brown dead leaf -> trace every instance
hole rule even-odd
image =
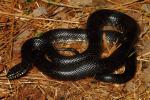
[[[141,8],[143,10],[149,14],[150,14],[150,4],[143,4]]]
[[[39,16],[47,14],[47,11],[45,7],[38,7],[38,8],[33,10],[33,13],[32,13],[34,17],[39,17]]]

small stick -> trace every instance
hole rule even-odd
[[[44,20],[56,22],[61,22],[64,23],[62,22],[66,23],[79,24],[79,22],[72,21],[64,20],[60,20],[47,18],[37,18],[29,16],[22,15],[9,13],[0,11],[0,15],[1,14],[12,16],[25,18],[30,19],[40,20]]]
[[[83,7],[74,6],[61,3],[51,2],[53,1],[47,0],[41,0],[41,1],[51,4],[64,7],[74,8],[78,8],[79,9]]]

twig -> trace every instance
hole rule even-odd
[[[125,6],[131,4],[132,4],[139,1],[140,0],[133,0],[126,3],[121,4],[113,1],[111,0],[106,0],[109,2],[116,5]]]
[[[74,6],[61,3],[51,2],[53,1],[47,0],[41,0],[41,1],[51,4],[64,7],[74,8],[78,8],[79,9],[83,7]]]
[[[29,16],[16,14],[9,13],[0,11],[0,15],[1,14],[12,16],[24,18],[38,20],[44,20],[56,22],[68,23],[75,24],[79,24],[79,22],[72,21],[62,20],[53,19],[47,18],[37,18]]]
[[[122,4],[123,6],[135,3],[135,2],[139,2],[139,0],[133,0],[131,1],[130,1],[126,3]]]
[[[138,58],[150,55],[150,52],[148,52],[143,54],[142,53],[139,57],[138,55]]]
[[[10,42],[10,51],[9,54],[10,52],[9,58],[10,56],[10,66],[12,66],[12,62],[13,52],[13,40],[14,26],[15,20],[15,16],[13,16],[12,23],[11,31],[10,35],[11,33]],[[12,0],[12,8],[14,8],[16,3],[15,0]],[[14,11],[13,10],[13,12],[14,12]]]
[[[149,62],[150,62],[149,60],[137,58],[138,61]]]

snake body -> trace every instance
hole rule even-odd
[[[41,71],[46,74],[58,79],[67,80],[75,80],[89,76],[95,76],[96,79],[99,80],[107,82],[118,83],[123,83],[128,81],[134,76],[136,68],[136,65],[135,60],[136,54],[134,54],[130,56],[129,55],[135,51],[133,48],[134,43],[137,37],[138,30],[138,26],[134,20],[130,17],[127,15],[117,11],[111,10],[100,10],[91,14],[87,22],[87,29],[83,30],[84,29],[57,29],[51,30],[43,34],[42,36],[38,38],[34,38],[30,39],[23,44],[21,53],[22,58],[22,62],[11,69],[9,71],[7,75],[8,79],[14,79],[19,77],[23,75],[31,68],[32,64],[33,64]],[[59,54],[57,49],[53,46],[52,42],[59,40],[59,41],[64,40],[62,41],[73,40],[79,40],[87,40],[88,42],[88,48],[82,53],[76,53],[76,55],[75,56],[67,57]],[[121,41],[121,46],[110,55],[109,57],[102,59],[99,57],[102,51],[101,49],[102,47],[102,39],[103,27],[107,25],[109,25],[115,28],[119,32],[115,32],[118,34],[109,34],[112,32],[107,32],[106,36],[108,41],[113,42],[111,41],[118,39],[120,43]],[[123,74],[113,74],[114,70],[118,68],[124,64],[125,66],[125,70]],[[51,60],[50,62],[45,56],[49,57]]]
[[[14,79],[19,77],[25,74],[31,67],[33,63],[33,57],[36,66],[38,69],[47,74],[50,74],[56,77],[59,77],[59,79],[68,79],[72,80],[91,75],[94,75],[96,72],[95,68],[101,68],[102,67],[97,67],[98,65],[98,63],[94,57],[96,57],[94,55],[90,55],[86,53],[83,55],[77,54],[79,55],[69,57],[65,57],[61,55],[57,52],[56,48],[53,48],[53,42],[57,40],[57,39],[60,41],[66,41],[66,37],[67,35],[69,39],[74,40],[80,40],[85,41],[87,40],[87,36],[85,30],[83,29],[79,29],[76,31],[77,29],[54,29],[56,30],[51,30],[46,33],[41,37],[43,38],[32,38],[26,41],[23,45],[21,50],[22,58],[23,58],[21,63],[13,67],[9,72],[7,77],[10,79]],[[118,38],[122,39],[120,35],[112,32],[108,32],[107,34],[106,32],[106,39],[110,40],[107,42],[113,42],[117,41]],[[52,61],[53,62],[48,61],[42,53],[46,53],[46,51],[48,51],[50,56],[49,56]],[[89,73],[85,73],[83,72],[85,71],[87,72],[88,69]],[[51,48],[48,50],[42,48],[44,48]],[[46,39],[43,37],[48,37]],[[99,70],[100,71],[102,69],[99,69]],[[50,36],[51,33],[52,36]],[[83,71],[79,71],[82,70],[84,70]],[[84,75],[82,73],[86,74]],[[50,37],[49,39],[48,36]],[[39,58],[41,59],[36,59]],[[59,69],[60,71],[57,70]],[[79,72],[81,73],[80,75]],[[69,74],[70,72],[70,76]]]

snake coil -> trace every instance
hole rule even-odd
[[[30,66],[34,65],[42,72],[48,75],[58,79],[65,80],[76,80],[90,76],[94,77],[98,80],[106,82],[119,83],[123,83],[129,81],[134,76],[136,69],[136,55],[134,47],[135,41],[137,37],[139,30],[138,26],[134,19],[133,19],[127,15],[117,11],[113,10],[98,10],[90,15],[87,22],[87,29],[57,29],[51,30],[45,33],[41,36],[37,38],[33,38],[26,41],[23,45],[21,50],[22,62],[16,65],[8,71],[7,75],[8,79],[14,79],[19,77],[23,75],[29,71],[32,67]],[[88,41],[88,48],[82,53],[80,53],[76,50],[72,48],[67,48],[66,50],[76,53],[74,56],[64,56],[58,53],[58,51],[53,45],[53,41],[66,41],[68,40],[81,40]],[[114,51],[109,57],[103,59],[99,57],[102,51],[102,43],[103,27],[109,25],[116,29],[118,31],[107,31],[106,34],[107,41],[112,42],[116,40],[122,45]],[[121,74],[114,74],[113,71],[119,68],[123,65],[125,65],[125,71]],[[52,59],[50,62],[48,58]]]

